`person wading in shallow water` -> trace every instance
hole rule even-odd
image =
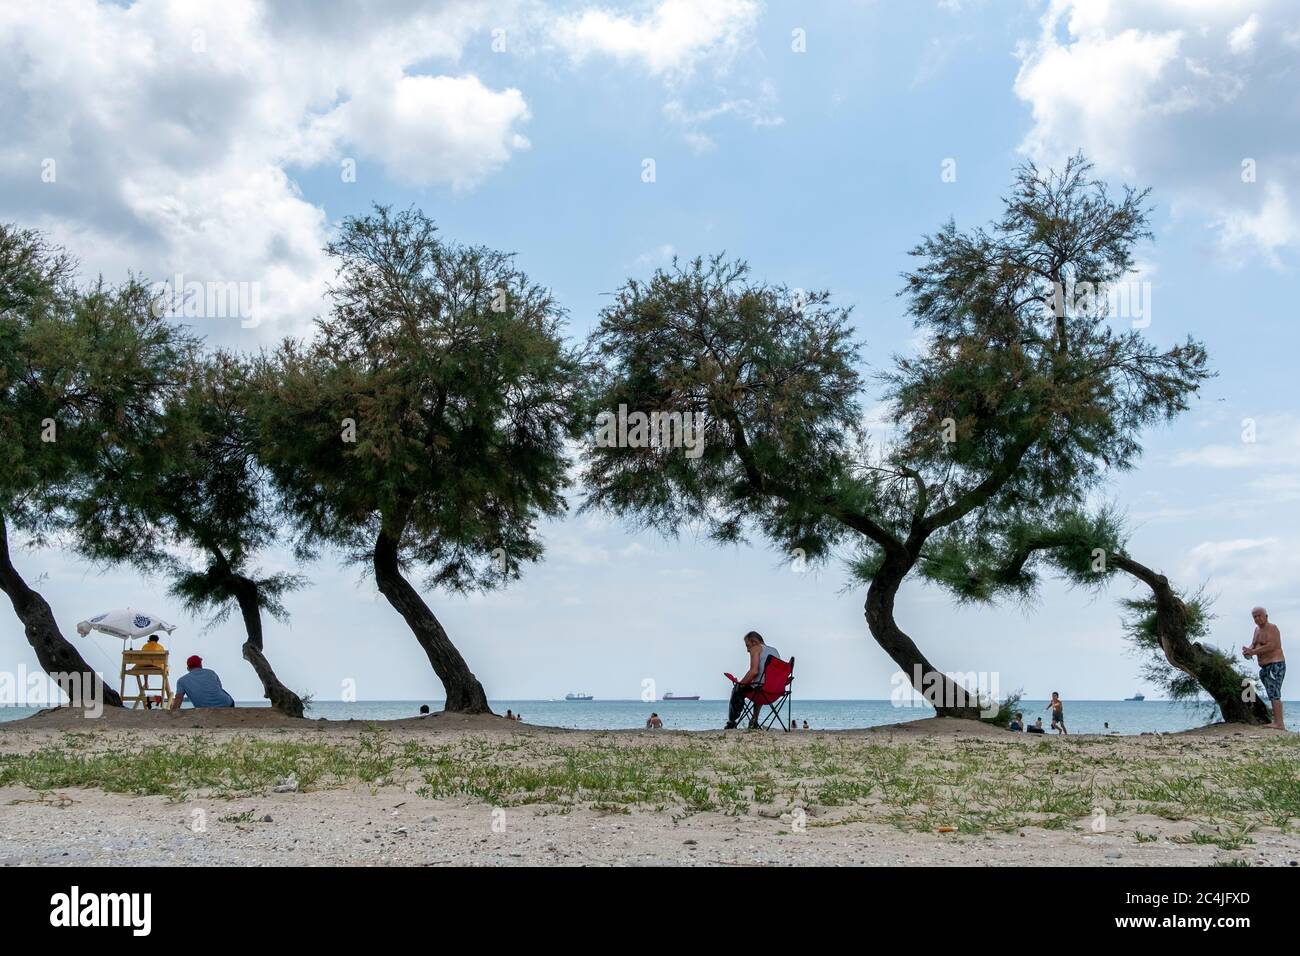
[[[1263,607],[1254,607],[1251,613],[1256,626],[1251,645],[1242,647],[1245,658],[1255,657],[1260,665],[1259,677],[1268,695],[1272,708],[1273,722],[1267,726],[1281,730],[1285,729],[1281,691],[1286,669],[1279,628],[1268,621],[1268,613]]]
[[[761,686],[767,660],[774,657],[780,660],[780,654],[775,648],[764,643],[762,636],[755,631],[750,631],[743,639],[749,654],[749,667],[744,676],[736,681],[731,694],[728,719],[724,729],[735,729],[741,712],[744,706],[746,693]],[[758,726],[758,709],[756,706],[750,724],[751,729]]]

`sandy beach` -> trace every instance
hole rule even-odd
[[[1128,866],[1211,865],[1295,866],[1300,860],[1300,741],[1294,735],[1217,725],[1175,735],[1034,737],[962,721],[932,719],[862,731],[775,733],[563,731],[517,724],[497,717],[446,715],[381,723],[296,720],[265,710],[112,713],[93,721],[64,708],[0,726],[0,864],[138,865],[164,863],[195,865],[886,865],[943,864]]]

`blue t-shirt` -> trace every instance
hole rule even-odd
[[[197,708],[218,707],[234,707],[233,698],[223,689],[218,675],[212,670],[205,668],[197,668],[189,671],[177,681],[176,689]]]

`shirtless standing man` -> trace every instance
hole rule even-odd
[[[1285,730],[1281,689],[1286,669],[1279,628],[1268,621],[1267,611],[1261,607],[1254,607],[1251,614],[1256,625],[1251,646],[1243,646],[1243,653],[1246,658],[1256,657],[1260,667],[1259,675],[1271,702],[1273,722],[1266,726]]]

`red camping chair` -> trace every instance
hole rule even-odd
[[[759,720],[764,705],[770,708],[767,718],[759,724],[764,729],[768,729],[774,720],[787,732],[791,729],[787,722],[793,723],[792,712],[792,693],[793,671],[795,660],[793,655],[788,662],[772,657],[767,658],[762,685],[746,693],[747,701],[737,722],[738,726],[746,726],[747,719],[751,724]],[[786,717],[782,718],[782,707]]]

